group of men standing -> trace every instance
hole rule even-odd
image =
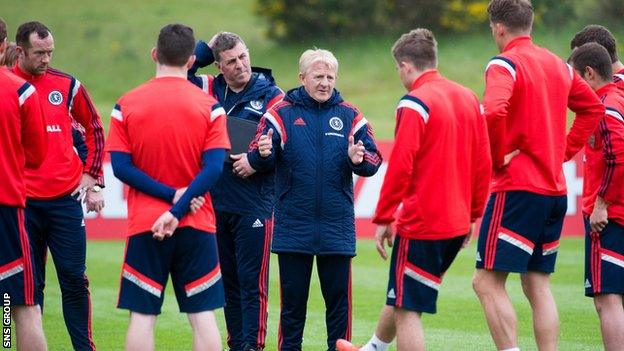
[[[283,94],[268,69],[251,67],[248,47],[238,35],[221,31],[208,42],[196,42],[191,27],[173,23],[162,28],[151,56],[156,65],[156,77],[122,96],[113,108],[107,145],[115,176],[128,185],[128,229],[118,307],[131,310],[126,350],[154,350],[154,329],[170,273],[180,311],[187,313],[193,332],[194,350],[221,350],[221,341],[212,310],[225,306],[228,348],[233,351],[264,350],[268,311],[268,273],[270,249],[279,255],[281,314],[278,349],[301,350],[312,262],[316,259],[327,310],[328,350],[359,350],[347,341],[351,336],[351,259],[355,254],[352,175],[373,176],[382,162],[369,124],[357,107],[345,102],[335,88],[339,61],[327,50],[307,50],[299,60],[301,86]],[[492,36],[501,53],[488,62],[482,106],[473,92],[438,73],[437,42],[429,29],[415,29],[401,36],[392,49],[400,80],[408,93],[400,99],[396,112],[395,142],[375,214],[377,250],[386,259],[386,243],[392,247],[387,299],[374,335],[360,350],[386,350],[396,336],[398,350],[424,350],[421,313],[436,313],[436,301],[444,273],[473,234],[475,222],[482,217],[473,286],[483,308],[494,343],[499,350],[518,351],[516,316],[505,286],[509,273],[520,273],[523,290],[533,308],[535,340],[540,350],[556,350],[559,329],[558,314],[550,287],[566,206],[566,188],[562,165],[585,147],[583,207],[586,223],[586,295],[593,297],[600,318],[605,349],[614,350],[624,344],[624,170],[624,65],[618,60],[612,35],[602,26],[588,26],[576,35],[568,63],[532,43],[533,8],[529,0],[492,0],[488,7]],[[37,21],[20,25],[16,37],[18,60],[13,67],[0,70],[0,121],[4,133],[0,163],[9,175],[0,185],[1,256],[0,291],[11,295],[18,345],[24,349],[45,350],[41,317],[47,248],[52,253],[62,290],[64,318],[75,349],[94,350],[88,283],[85,273],[86,239],[81,201],[85,201],[87,210],[98,211],[104,206],[101,193],[104,140],[100,119],[84,87],[76,78],[48,67],[55,46],[50,30]],[[234,142],[225,125],[229,117],[255,122],[258,129],[246,152],[227,154]],[[214,62],[220,75],[196,75],[198,69]],[[6,26],[0,21],[0,53],[6,46]],[[577,114],[570,131],[566,133],[568,107]]]

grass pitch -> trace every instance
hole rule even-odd
[[[462,251],[444,279],[438,303],[438,315],[424,315],[426,342],[429,350],[481,350],[494,349],[479,302],[471,287],[471,279],[474,269],[475,245],[474,241],[470,247]],[[600,350],[602,346],[597,316],[594,310],[592,300],[583,296],[583,242],[581,238],[565,238],[561,243],[556,270],[552,280],[552,288],[558,304],[561,322],[560,350]],[[116,309],[120,272],[123,256],[123,242],[94,242],[88,244],[87,272],[90,279],[93,312],[93,333],[98,350],[123,350],[129,312]],[[380,259],[371,240],[358,240],[358,255],[353,261],[353,340],[357,343],[365,343],[373,333],[380,310],[385,300],[385,292],[389,263]],[[156,344],[158,350],[191,350],[191,331],[185,315],[179,313],[172,289],[168,285],[162,313],[157,321]],[[62,318],[60,293],[52,260],[48,264],[44,327],[51,350],[70,350],[71,344]],[[326,350],[326,340],[324,307],[317,276],[313,274],[304,339],[304,350]],[[535,350],[531,321],[530,309],[521,291],[518,278],[514,276],[507,285],[518,315],[519,337],[520,345],[523,350]],[[269,322],[266,350],[276,350],[279,303],[277,256],[271,255]],[[222,337],[226,335],[222,309],[217,314]]]

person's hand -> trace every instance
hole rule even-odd
[[[154,223],[152,227],[153,237],[156,240],[161,241],[166,238],[172,236],[179,223],[178,219],[174,216],[171,212],[167,211],[160,216]]]
[[[258,141],[258,149],[261,157],[268,157],[272,152],[272,142],[273,130],[274,129],[270,128],[267,134],[260,137]]]
[[[199,210],[205,203],[206,201],[204,197],[203,196],[199,196],[192,199],[190,205],[190,211],[192,214],[196,214]]]
[[[591,231],[596,232],[600,232],[607,226],[608,222],[608,214],[607,209],[608,205],[601,197],[597,197],[592,214],[590,216],[590,225]]]
[[[387,241],[388,247],[392,247],[394,242],[395,236],[391,225],[378,225],[376,228],[375,238],[376,242],[376,247],[378,252],[383,259],[386,260],[388,256],[385,248],[384,241],[385,240]]]
[[[360,140],[356,143],[354,143],[354,138],[351,134],[348,139],[348,155],[354,165],[359,165],[363,161],[365,149],[363,142]]]
[[[96,185],[96,179],[94,178],[90,175],[86,173],[83,173],[83,174],[80,181],[78,186],[77,187],[71,194],[71,196],[74,196],[78,194],[78,201],[84,201],[87,194],[87,191]]]
[[[97,191],[88,190],[85,196],[85,200],[84,200],[86,205],[87,213],[92,212],[92,211],[98,213],[104,208],[105,204],[102,191]]]
[[[242,154],[230,155],[230,158],[235,161],[233,164],[233,173],[242,178],[246,178],[254,174],[257,171],[253,168],[252,168],[248,161],[247,153],[240,153]]]
[[[469,230],[462,244],[461,249],[463,249],[467,247],[470,243],[471,239],[475,229],[475,223],[471,223]]]
[[[503,167],[508,166],[511,161],[513,158],[520,154],[520,150],[518,149],[515,150],[509,153],[504,156],[504,160]]]

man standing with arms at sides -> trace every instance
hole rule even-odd
[[[624,65],[618,58],[615,38],[609,30],[603,26],[599,25],[588,25],[575,35],[570,44],[571,49],[573,50],[589,42],[596,42],[605,48],[609,54],[611,62],[613,74],[613,81],[619,89],[624,90]]]
[[[226,304],[224,309],[228,336],[228,345],[231,351],[263,350],[267,331],[269,252],[273,225],[272,216],[274,201],[274,169],[257,173],[249,165],[246,153],[231,156],[232,160],[225,163],[223,173],[211,193],[217,218],[217,237],[225,290]],[[277,87],[269,69],[251,67],[248,49],[242,39],[234,33],[220,32],[213,37],[208,45],[200,40],[196,46],[197,61],[189,72],[189,80],[217,99],[226,111],[228,118],[236,117],[257,123],[266,111],[282,100],[284,93]],[[208,65],[214,62],[220,74],[216,76],[203,75],[195,76],[197,69]]]
[[[375,335],[360,351],[386,351],[396,334],[398,351],[425,350],[424,334],[421,319],[422,312],[435,313],[437,297],[442,278],[460,250],[469,240],[474,222],[482,216],[488,194],[492,167],[485,119],[481,113],[478,98],[472,91],[443,77],[437,70],[437,43],[432,32],[426,29],[415,29],[401,37],[394,45],[392,51],[402,84],[410,92],[401,99],[397,108],[395,141],[373,222],[378,224],[376,233],[377,249],[383,259],[387,258],[384,242],[393,247],[386,305],[383,309]],[[339,351],[359,350],[343,339],[337,343]],[[391,226],[395,219],[394,215],[401,202],[404,207],[398,215],[396,236]]]
[[[126,340],[126,350],[154,350],[154,327],[164,299],[164,289],[170,273],[180,310],[187,315],[193,331],[193,350],[221,351],[221,341],[213,311],[223,306],[224,299],[215,234],[215,216],[208,195],[205,205],[192,214],[188,214],[193,199],[202,196],[214,185],[221,172],[226,151],[230,146],[227,133],[225,112],[215,100],[187,81],[187,71],[196,59],[193,53],[195,42],[192,29],[182,24],[171,24],[161,28],[156,48],[152,49],[152,58],[156,63],[156,77],[127,93],[119,99],[112,112],[111,127],[107,147],[110,154],[115,175],[130,186],[128,201],[128,235],[119,296],[118,307],[130,310],[130,320]]]
[[[33,86],[3,68],[0,71],[0,129],[2,133],[0,140],[0,167],[2,171],[0,181],[0,295],[5,299],[10,298],[11,314],[16,331],[16,345],[18,350],[46,350],[47,347],[42,327],[41,310],[34,297],[35,285],[33,258],[28,236],[26,232],[24,210],[26,199],[25,168],[35,169],[41,165],[46,155],[47,147],[47,136],[45,130],[45,123],[38,96]],[[5,51],[7,40],[6,23],[0,19],[0,58]]]
[[[593,298],[600,321],[604,346],[606,351],[621,350],[624,344],[624,307],[623,303],[624,287],[624,96],[613,82],[612,61],[607,50],[598,43],[592,42],[581,45],[573,51],[570,62],[578,73],[596,92],[606,107],[606,114],[585,146],[585,158],[583,200],[583,209],[586,231],[585,295]]]
[[[550,275],[554,270],[560,235],[567,207],[566,184],[562,165],[581,149],[604,115],[604,107],[594,92],[565,62],[547,50],[533,44],[530,36],[533,22],[533,9],[529,0],[492,0],[488,7],[492,36],[501,54],[490,61],[486,69],[486,86],[483,102],[490,140],[494,172],[490,198],[480,229],[473,287],[481,302],[494,343],[499,350],[519,350],[516,329],[517,319],[505,286],[509,273],[520,273],[523,290],[531,305],[535,338],[539,350],[556,350],[560,325],[556,305],[550,289]],[[566,141],[567,106],[577,114]]]
[[[37,277],[36,301],[43,306],[45,279],[45,264],[48,246],[54,260],[61,289],[65,322],[72,341],[73,348],[77,350],[95,350],[91,329],[91,305],[86,274],[86,236],[83,211],[80,202],[84,198],[88,211],[100,211],[104,204],[101,192],[101,183],[104,136],[100,118],[85,89],[78,80],[49,66],[54,49],[54,40],[49,29],[40,22],[26,22],[18,28],[16,38],[19,54],[18,62],[11,71],[31,83],[38,91],[45,119],[48,138],[48,155],[39,169],[26,171],[27,202],[26,207],[27,226],[34,252]],[[88,153],[84,167],[73,145],[72,132],[72,117],[84,128]]]

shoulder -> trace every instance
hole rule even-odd
[[[46,73],[49,79],[53,79],[60,82],[62,81],[66,81],[71,83],[73,81],[78,81],[75,77],[69,74],[54,68],[50,67],[46,70]]]
[[[423,119],[425,123],[429,121],[430,107],[431,103],[427,101],[429,100],[426,92],[422,89],[416,89],[405,95],[400,99],[396,110],[407,109],[418,113]]]
[[[516,75],[517,63],[519,60],[511,53],[507,52],[493,57],[488,61],[486,68],[486,73],[492,67],[500,67],[504,69],[510,73],[515,80]]]

